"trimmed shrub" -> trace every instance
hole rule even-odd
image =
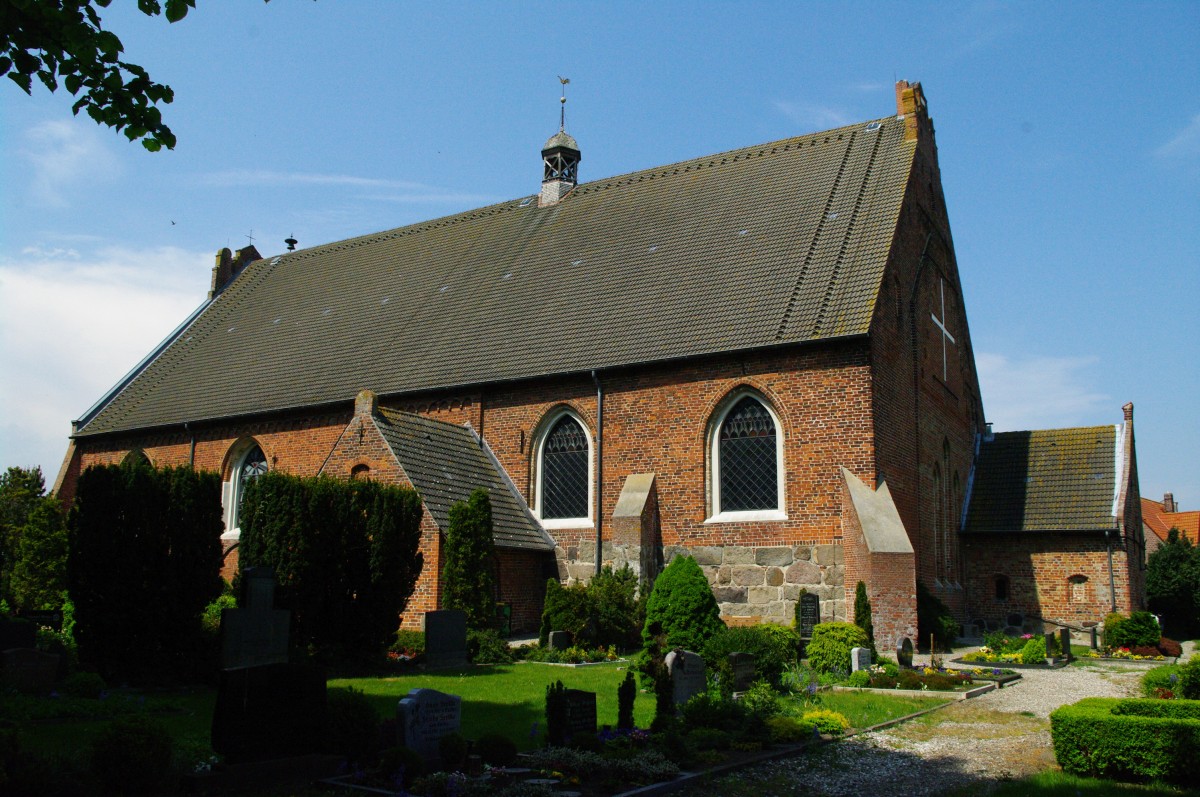
[[[801,717],[802,721],[813,724],[821,734],[839,735],[851,727],[849,720],[841,713],[825,709],[814,709],[805,712]]]
[[[618,688],[618,711],[617,728],[625,730],[634,728],[634,708],[637,691],[636,679],[632,671],[627,671],[624,679]]]
[[[512,650],[497,630],[489,629],[483,630],[469,629],[467,636],[468,655],[472,663],[479,664],[496,664],[511,663],[513,659]]]
[[[795,743],[812,739],[816,730],[816,725],[788,716],[777,716],[766,719],[766,724],[772,742],[782,744]]]
[[[1189,661],[1180,667],[1179,674],[1179,686],[1181,698],[1191,700],[1200,700],[1200,654],[1194,654]]]
[[[705,644],[701,652],[706,662],[709,671],[720,674],[722,686],[732,683],[732,672],[728,660],[728,655],[737,652],[752,653],[755,657],[756,676],[768,680],[773,686],[778,686],[783,672],[788,665],[795,663],[799,636],[793,629],[771,624],[762,624],[754,626],[737,626],[719,629]]]
[[[456,502],[450,507],[448,526],[443,543],[442,604],[445,609],[460,609],[466,613],[468,627],[474,629],[492,628],[495,624],[496,612],[495,553],[494,549],[492,511],[488,492],[481,488],[474,489],[466,502]]]
[[[328,750],[345,756],[351,762],[363,763],[372,761],[378,753],[380,719],[374,709],[370,700],[363,692],[352,687],[342,688],[332,688],[327,691]]]
[[[747,716],[746,708],[741,704],[730,699],[701,692],[679,708],[679,717],[682,728],[709,727],[736,733],[744,724]]]
[[[851,669],[851,650],[855,647],[868,647],[868,641],[865,631],[856,625],[844,622],[829,622],[816,625],[813,632],[813,637],[807,648],[809,666],[815,670],[827,673],[837,671],[848,674]]]
[[[647,602],[645,624],[642,633],[643,648],[653,656],[678,647],[694,651],[702,650],[705,643],[724,627],[716,600],[706,578],[695,560],[689,556],[678,556],[658,576]]]
[[[390,650],[400,653],[406,653],[414,656],[425,653],[425,635],[423,631],[404,629],[398,629],[395,634],[395,640],[391,645]]]
[[[170,772],[173,748],[171,735],[165,725],[158,721],[141,715],[118,718],[106,726],[96,735],[92,745],[90,771],[106,789],[119,793],[145,793],[161,787]]]
[[[1044,663],[1047,656],[1045,641],[1044,636],[1036,635],[1027,640],[1020,653],[1022,663],[1027,665],[1040,664]]]
[[[958,635],[958,624],[947,606],[936,596],[929,592],[922,582],[917,581],[918,644],[924,644],[930,641],[932,635],[935,651],[948,652]]]
[[[510,765],[517,759],[518,750],[516,743],[507,737],[496,733],[489,733],[481,736],[475,743],[475,749],[486,764],[495,767],[506,767]]]
[[[1112,647],[1156,647],[1161,637],[1161,631],[1154,616],[1148,611],[1136,611],[1128,618],[1123,618],[1115,628],[1110,629],[1106,627],[1105,635],[1106,643]]]
[[[391,643],[397,624],[424,564],[419,550],[422,503],[417,491],[369,480],[341,480],[326,476],[303,478],[270,471],[246,484],[241,512],[240,567],[273,566],[277,581],[276,606],[292,610],[292,644],[312,651],[319,659],[373,661]]]
[[[752,685],[750,689],[743,693],[740,701],[747,714],[756,721],[779,714],[782,710],[779,700],[779,696],[767,681],[760,680]]]
[[[645,617],[645,601],[638,597],[638,579],[629,566],[625,566],[615,571],[608,565],[586,585],[563,586],[555,579],[548,579],[539,636],[540,644],[546,645],[550,631],[567,631],[571,633],[575,644],[581,647],[615,647],[625,650],[636,647]]]
[[[1051,731],[1057,762],[1068,773],[1085,776],[1133,780],[1164,780],[1181,784],[1192,784],[1200,780],[1200,757],[1182,752],[1200,749],[1200,714],[1195,703],[1187,701],[1102,698],[1087,698],[1072,704],[1063,706],[1051,713]]]
[[[562,586],[558,580],[553,578],[547,580],[541,624],[539,630],[539,641],[542,646],[548,645],[548,636],[551,631],[566,631],[571,633],[573,639],[586,646],[588,640],[594,636],[593,629],[589,627],[593,613],[590,596],[586,587],[581,585]]]
[[[103,678],[99,674],[88,672],[76,672],[69,675],[63,682],[61,688],[64,693],[70,696],[88,699],[98,699],[107,687]]]
[[[1147,671],[1141,678],[1141,689],[1143,697],[1152,698],[1163,696],[1165,692],[1173,694],[1178,691],[1179,665],[1172,664],[1156,667]]]
[[[1158,643],[1157,648],[1161,655],[1176,658],[1182,655],[1182,647],[1180,643],[1172,639],[1165,637],[1161,637]]]
[[[852,687],[868,687],[871,683],[871,677],[869,672],[865,670],[859,670],[851,673],[847,681],[846,685]]]

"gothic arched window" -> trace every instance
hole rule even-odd
[[[775,415],[765,403],[752,395],[742,395],[729,402],[725,410],[716,416],[711,431],[712,490],[714,519],[728,520],[783,519],[783,478],[781,436]]]
[[[538,446],[537,513],[543,521],[552,521],[551,525],[566,527],[573,525],[590,525],[591,491],[591,440],[581,421],[572,413],[564,411],[550,423]]]
[[[246,484],[268,471],[267,459],[261,447],[252,440],[241,446],[241,450],[233,457],[228,476],[224,486],[224,503],[226,531],[222,538],[229,539],[237,539],[240,535],[240,511],[244,498]]]

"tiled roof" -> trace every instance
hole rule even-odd
[[[553,550],[553,542],[528,514],[522,501],[516,494],[491,455],[471,429],[409,413],[379,409],[375,417],[379,429],[442,532],[447,531],[451,504],[466,501],[473,489],[487,488],[491,502],[495,543],[498,547]]]
[[[1148,528],[1162,541],[1166,541],[1171,525],[1166,519],[1167,514],[1163,510],[1163,503],[1142,497],[1141,502],[1143,525]]]
[[[384,396],[867,334],[917,144],[904,139],[904,120],[891,117],[579,185],[559,203],[540,208],[534,195],[461,214],[253,262],[164,351],[78,430],[80,436],[349,401],[363,388]],[[542,171],[534,151],[530,154],[531,189]]]
[[[1186,512],[1164,513],[1164,518],[1168,525],[1168,530],[1173,527],[1179,529],[1182,534],[1194,544],[1200,544],[1200,511],[1188,511]]]
[[[964,533],[991,533],[1037,531],[1092,531],[1112,528],[1116,525],[1112,512],[1117,474],[1117,428],[1112,426],[998,433],[989,441],[982,442],[972,485]]]

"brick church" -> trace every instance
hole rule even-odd
[[[585,581],[603,564],[631,564],[648,582],[672,556],[689,553],[702,565],[728,623],[790,622],[801,590],[818,595],[823,621],[851,617],[855,584],[867,582],[880,646],[916,635],[916,583],[921,582],[966,622],[1009,623],[1012,614],[1082,621],[1140,606],[1140,515],[1130,406],[1120,426],[992,435],[986,427],[930,118],[920,84],[899,83],[896,115],[591,182],[578,182],[582,149],[562,128],[542,148],[539,192],[461,214],[266,258],[252,248],[219,252],[208,301],[75,424],[57,489],[68,500],[81,468],[143,455],[157,465],[191,464],[224,476],[226,575],[236,568],[239,495],[245,482],[268,470],[372,479],[414,486],[424,498],[423,572],[403,621],[414,626],[439,602],[440,547],[450,504],[485,486],[495,506],[499,599],[510,606],[514,631],[537,627],[545,578]]]

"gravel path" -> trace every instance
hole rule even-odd
[[[830,797],[871,794],[940,795],[970,788],[973,794],[985,795],[1000,781],[1021,778],[1056,766],[1050,738],[1048,715],[1057,707],[1090,696],[1119,697],[1136,695],[1145,669],[1113,663],[1070,667],[1050,672],[1022,671],[1022,679],[1016,683],[882,731],[861,734],[798,757],[765,763],[716,781],[698,785],[680,792],[693,797],[717,797],[731,792],[772,797],[776,795],[820,795]]]

